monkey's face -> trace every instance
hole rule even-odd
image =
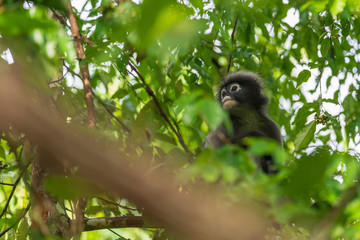
[[[234,82],[222,88],[220,92],[220,99],[223,106],[223,109],[230,112],[233,109],[240,104],[238,103],[241,102],[241,96],[242,88],[240,84],[236,82]]]

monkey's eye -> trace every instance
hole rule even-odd
[[[240,89],[240,85],[237,83],[233,83],[235,84],[230,85],[230,90],[231,92],[235,92],[239,90]]]
[[[226,90],[224,88],[221,92],[221,98],[224,98],[227,94]]]

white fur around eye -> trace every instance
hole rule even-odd
[[[240,90],[241,89],[240,84],[236,83],[232,83],[234,84],[231,84],[229,89],[230,89],[231,92],[235,92]]]

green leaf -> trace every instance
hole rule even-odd
[[[246,139],[246,144],[249,144],[249,151],[256,156],[259,156],[272,153],[276,148],[278,144],[274,141],[270,139],[254,137],[250,137]]]
[[[322,57],[326,57],[330,48],[330,38],[325,38],[321,43],[321,47],[320,49]]]
[[[6,160],[6,157],[5,150],[0,144],[0,159],[5,160]]]
[[[190,0],[190,2],[195,8],[202,9],[204,4],[201,0]]]
[[[346,5],[347,0],[334,0],[330,1],[330,12],[333,17],[336,17],[339,13],[343,12],[344,9]]]
[[[298,132],[300,132],[304,127],[307,120],[307,117],[314,112],[315,112],[315,110],[319,108],[319,102],[317,101],[313,101],[315,102],[305,103],[297,112],[295,118],[293,122],[293,125],[295,125],[297,133]]]
[[[301,6],[300,11],[304,11],[305,9],[310,8],[311,10],[312,11],[316,13],[316,14],[324,10],[326,6],[327,5],[329,0],[309,0],[311,1],[306,1],[306,3]]]
[[[356,11],[360,11],[360,1],[356,0],[347,0],[347,3],[350,9],[350,11],[354,12]]]
[[[26,240],[29,232],[30,231],[30,227],[26,218],[21,220],[17,230],[16,239],[19,240]]]
[[[103,191],[99,186],[92,182],[82,178],[74,176],[64,176],[59,175],[55,176],[51,176],[45,179],[44,184],[45,189],[52,194],[59,198],[64,199],[78,199],[88,197],[95,196],[102,193]]]
[[[316,128],[316,124],[315,120],[313,120],[305,126],[305,127],[297,136],[294,143],[295,145],[295,150],[297,151],[308,146],[310,142],[314,139],[314,135]]]
[[[338,130],[341,130],[341,126],[338,120],[333,117],[332,115],[327,112],[323,113],[328,117]]]
[[[200,114],[208,124],[211,130],[213,130],[217,128],[225,119],[227,115],[221,107],[216,101],[210,100],[206,100],[201,104],[199,106]]]
[[[0,32],[8,37],[11,36],[22,36],[26,35],[30,33],[36,29],[48,30],[52,30],[56,28],[56,24],[50,21],[46,21],[46,19],[40,19],[40,16],[30,16],[29,11],[5,11],[0,14]],[[40,15],[42,11],[38,10],[35,12]]]
[[[326,186],[323,185],[326,179],[326,173],[328,168],[334,160],[332,153],[326,148],[318,148],[309,155],[302,156],[297,162],[295,167],[288,178],[286,189],[293,198],[300,199],[304,201],[309,201],[308,197],[309,198],[312,194],[316,196],[317,192]]]
[[[307,82],[311,75],[311,72],[310,71],[305,69],[306,70],[302,70],[299,74],[297,80],[297,84],[298,86],[303,83],[306,82]]]
[[[346,167],[346,171],[343,177],[344,182],[343,182],[346,186],[350,186],[354,184],[357,180],[358,179],[359,169],[358,165],[359,165],[358,159],[350,155],[346,154],[342,154],[342,159],[344,163],[345,161]]]

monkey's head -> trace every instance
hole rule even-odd
[[[241,71],[234,73],[230,74],[225,77],[222,83],[219,87],[219,90],[217,96],[218,101],[222,104],[224,110],[233,113],[237,109],[241,108],[245,106],[253,108],[260,110],[267,104],[268,100],[261,92],[262,90],[262,80],[255,74],[248,72]]]

